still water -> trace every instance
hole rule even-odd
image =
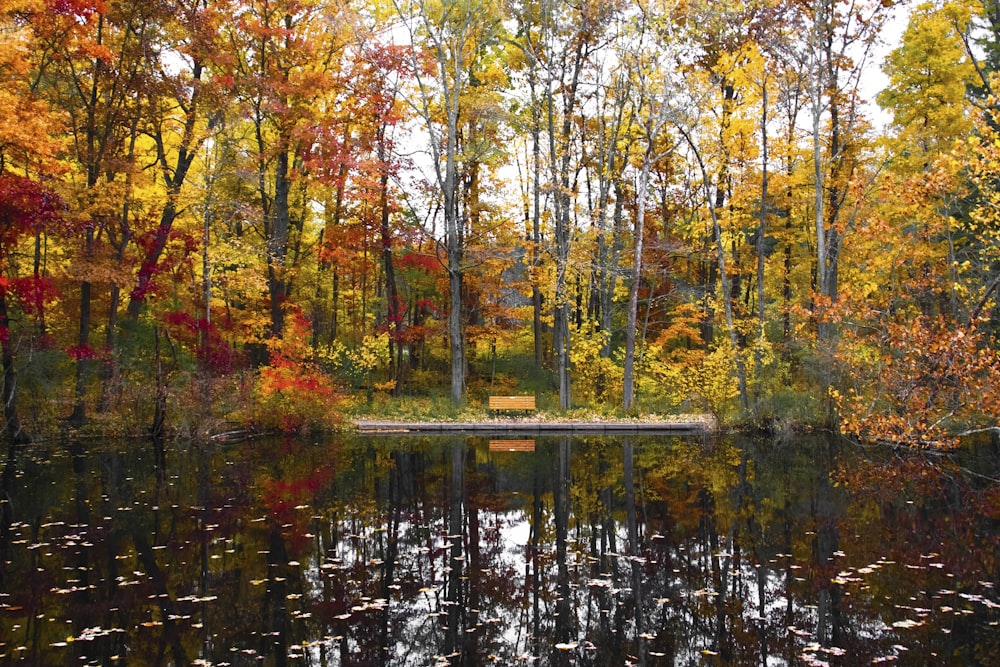
[[[995,445],[962,462],[861,449],[840,440],[796,436],[782,441],[694,437],[548,437],[534,439],[339,436],[325,441],[265,440],[223,445],[173,444],[159,457],[148,442],[35,445],[4,465],[0,530],[0,665],[810,665],[1000,665],[1000,488]]]

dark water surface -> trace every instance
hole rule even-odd
[[[996,447],[985,446],[961,468],[942,458],[909,457],[817,437],[795,437],[778,441],[682,437],[552,437],[515,441],[470,437],[339,437],[325,441],[264,440],[232,445],[170,445],[161,460],[149,443],[35,445],[4,466],[0,542],[0,665],[516,665],[1000,665],[1000,497]]]

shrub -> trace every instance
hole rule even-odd
[[[264,430],[278,430],[285,433],[296,433],[333,428],[339,423],[343,407],[343,397],[330,378],[312,358],[312,352],[308,343],[310,324],[300,313],[294,312],[286,319],[286,330],[283,338],[270,340],[270,364],[259,371],[254,392],[254,419]]]

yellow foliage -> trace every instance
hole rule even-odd
[[[349,361],[363,373],[367,374],[388,366],[388,333],[365,336],[360,347],[348,353]]]
[[[608,393],[612,387],[618,392],[622,384],[623,368],[608,357],[601,356],[601,351],[608,338],[608,333],[599,331],[595,322],[588,322],[579,330],[572,333],[570,358],[574,371],[574,387],[579,398],[592,401],[609,400]]]
[[[722,340],[709,354],[702,350],[690,350],[672,355],[672,363],[658,363],[650,369],[663,388],[674,402],[682,404],[691,404],[719,416],[728,414],[739,394],[735,360],[729,340]]]

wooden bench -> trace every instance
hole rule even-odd
[[[523,395],[521,396],[489,396],[489,409],[492,411],[523,411],[527,412],[536,410],[535,396],[531,395]]]

